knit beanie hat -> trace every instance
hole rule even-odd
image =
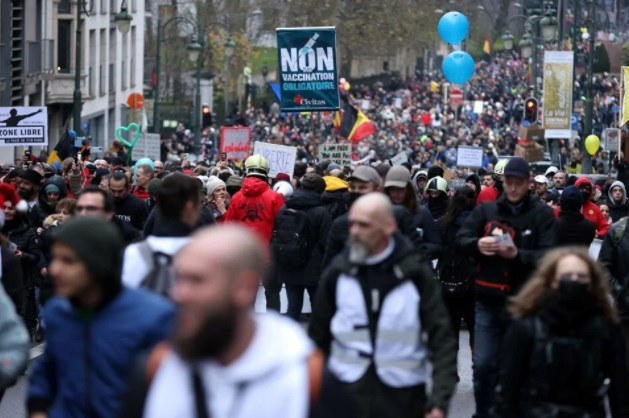
[[[444,169],[438,166],[434,166],[430,168],[429,169],[427,175],[427,179],[431,179],[435,177],[443,177],[444,175]]]
[[[322,177],[316,173],[312,172],[308,173],[302,177],[300,184],[303,189],[308,190],[314,191],[319,194],[322,194],[326,188],[326,184]]]
[[[59,242],[69,247],[74,251],[103,290],[106,299],[110,298],[118,292],[121,286],[121,269],[122,253],[124,246],[121,234],[114,224],[102,219],[88,216],[72,218],[54,230],[52,236],[53,242]]]
[[[205,186],[206,194],[209,196],[218,188],[222,186],[224,187],[226,186],[224,182],[217,177],[215,176],[210,176]]]
[[[60,189],[56,184],[50,183],[46,185],[45,189],[44,189],[46,194],[50,193],[54,193],[61,194],[61,190]]]
[[[560,197],[560,206],[562,210],[569,211],[579,211],[583,203],[583,199],[582,195],[579,190],[576,186],[569,186],[565,188]]]

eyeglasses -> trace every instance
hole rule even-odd
[[[570,273],[565,273],[561,275],[560,275],[559,279],[563,281],[570,281],[582,283],[588,283],[592,280],[590,275],[585,273],[580,273],[572,272]]]

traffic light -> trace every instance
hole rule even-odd
[[[203,107],[202,105],[202,127],[205,128],[211,126],[212,122],[212,114],[209,106],[208,105],[204,105]]]
[[[524,109],[524,115],[523,119],[530,124],[535,124],[538,119],[538,103],[537,99],[533,98],[527,98],[525,102]]]

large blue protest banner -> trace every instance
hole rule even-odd
[[[310,27],[308,28],[276,28],[277,36],[279,72],[281,99],[280,103],[282,111],[306,111],[339,110],[339,98],[336,47],[336,33],[334,27]]]

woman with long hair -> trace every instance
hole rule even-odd
[[[440,220],[441,224],[443,250],[437,264],[437,269],[442,288],[442,295],[450,316],[453,329],[457,337],[461,326],[461,320],[464,320],[470,333],[470,347],[473,348],[474,334],[474,299],[473,262],[466,256],[456,249],[456,234],[476,205],[477,196],[474,190],[467,185],[456,190],[453,197],[450,201],[445,216]]]
[[[550,252],[543,258],[537,270],[512,302],[510,310],[515,318],[503,342],[501,366],[493,414],[498,417],[582,417],[605,418],[604,399],[608,395],[612,417],[629,417],[629,394],[628,374],[618,316],[610,301],[608,281],[603,268],[590,258],[586,248],[564,247]]]

